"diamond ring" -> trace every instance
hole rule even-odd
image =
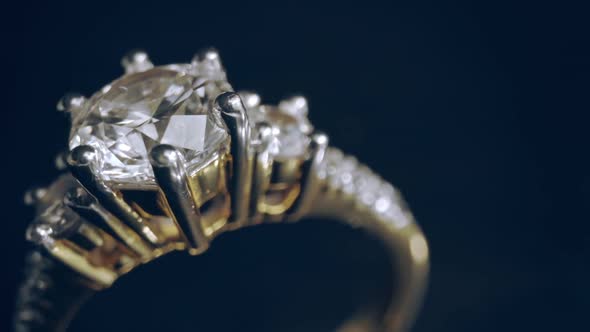
[[[347,331],[404,331],[410,326],[421,298],[428,270],[428,248],[425,238],[395,188],[352,157],[329,145],[327,136],[315,130],[307,118],[308,106],[305,98],[296,95],[275,105],[264,105],[257,93],[235,92],[229,83],[217,51],[208,49],[197,54],[190,63],[154,66],[144,51],[133,52],[123,58],[124,75],[104,87],[88,99],[78,94],[68,94],[58,102],[58,109],[68,113],[71,119],[69,151],[56,162],[65,172],[48,186],[28,192],[24,200],[36,208],[36,216],[27,230],[27,238],[37,246],[29,258],[26,279],[19,294],[15,324],[17,331],[62,331],[83,301],[95,292],[107,288],[128,272],[174,250],[185,250],[194,255],[204,252],[219,234],[248,226],[270,223],[292,222],[311,217],[326,217],[363,229],[386,245],[393,263],[395,283],[387,308],[363,317],[356,317],[341,328]]]

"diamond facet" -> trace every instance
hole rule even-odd
[[[304,156],[307,152],[310,141],[309,135],[312,131],[312,127],[306,116],[307,106],[305,102],[305,112],[299,112],[293,111],[294,106],[287,110],[282,108],[268,105],[258,105],[259,100],[248,94],[241,94],[247,109],[248,118],[253,126],[259,123],[266,123],[270,125],[272,129],[271,139],[268,148],[270,154],[277,160]],[[286,105],[293,106],[292,103],[283,103],[280,105]],[[302,100],[299,100],[300,105]]]
[[[95,148],[100,155],[97,171],[104,180],[119,182],[153,182],[153,174],[148,161],[147,154],[157,144],[171,144],[184,153],[189,169],[226,146],[228,142],[228,135],[220,119],[211,106],[214,99],[224,89],[228,88],[229,84],[210,79],[211,73],[200,74],[194,65],[171,65],[125,75],[104,88],[93,96],[82,111],[73,115],[70,139],[70,150],[79,145],[89,145]],[[217,74],[217,78],[226,76]]]

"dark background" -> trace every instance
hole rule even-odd
[[[131,48],[146,48],[155,64],[188,61],[200,47],[212,45],[219,49],[234,88],[258,90],[269,103],[298,91],[309,97],[311,122],[330,134],[332,143],[362,160],[401,189],[430,241],[432,260],[430,287],[414,331],[589,331],[585,318],[590,307],[588,279],[590,184],[588,153],[589,32],[587,9],[567,3],[515,2],[480,4],[453,2],[395,2],[386,6],[367,3],[306,6],[296,2],[261,5],[162,1],[158,3],[21,3],[3,7],[2,117],[3,173],[2,281],[3,327],[8,325],[25,250],[24,229],[34,213],[22,204],[22,193],[32,185],[45,184],[58,173],[52,166],[55,154],[66,146],[68,119],[53,109],[61,94],[72,89],[88,95],[120,74],[119,58]],[[188,330],[202,323],[201,331],[265,331],[294,329],[312,321],[325,328],[329,319],[343,315],[355,301],[383,293],[387,278],[379,247],[363,235],[335,225],[307,223],[299,226],[262,228],[222,237],[209,254],[191,259],[179,254],[128,276],[85,308],[74,325],[79,331],[129,330],[137,323],[145,330]]]

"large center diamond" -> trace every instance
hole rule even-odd
[[[73,114],[72,129],[70,136],[70,149],[80,145],[91,145],[99,152],[99,173],[104,180],[119,182],[153,182],[153,175],[147,155],[152,147],[159,144],[171,144],[184,153],[189,168],[195,166],[215,153],[228,142],[228,136],[217,113],[212,110],[212,101],[221,91],[216,83],[184,70],[180,67],[156,67],[148,71],[126,75],[107,86],[91,98],[87,107],[78,114]]]

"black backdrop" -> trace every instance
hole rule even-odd
[[[2,119],[3,179],[2,275],[3,327],[8,325],[26,246],[22,236],[33,212],[22,204],[22,191],[35,184],[46,184],[57,172],[52,165],[54,155],[66,145],[68,120],[53,107],[64,91],[75,90],[88,94],[120,74],[119,59],[129,48],[145,48],[157,64],[187,61],[198,48],[211,45],[218,47],[234,88],[258,90],[266,101],[275,102],[288,93],[299,92],[309,97],[311,119],[317,127],[329,133],[334,144],[355,155],[401,189],[429,239],[432,253],[432,273],[428,294],[414,331],[545,331],[588,330],[582,323],[590,305],[588,281],[588,216],[590,185],[587,126],[589,34],[585,8],[564,3],[512,2],[494,4],[398,2],[385,6],[366,3],[305,6],[297,2],[261,5],[162,1],[158,3],[19,3],[4,7]],[[89,304],[74,325],[78,331],[127,331],[136,323],[147,331],[162,330],[242,331],[311,330],[309,321],[329,328],[328,318],[340,317],[355,301],[382,293],[386,278],[379,248],[364,236],[335,225],[307,223],[296,227],[271,227],[222,237],[209,254],[191,259],[180,254],[137,272]]]

